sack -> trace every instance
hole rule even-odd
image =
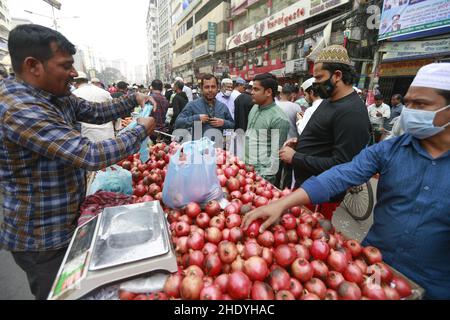
[[[204,204],[212,200],[222,200],[223,193],[219,183],[216,171],[216,159],[214,146],[214,142],[207,138],[196,141],[185,142],[180,149],[171,158],[168,167],[168,169],[164,184],[162,198],[165,205],[171,208],[181,208],[191,202],[195,202]]]
[[[130,171],[126,170],[119,166],[115,165],[105,169],[105,171],[98,171],[95,178],[90,187],[89,194],[94,194],[98,191],[106,191],[125,194],[128,195],[132,195],[133,192],[132,187],[132,176]]]
[[[149,145],[150,140],[148,137],[141,143],[141,147],[139,152],[140,154],[140,160],[144,163],[148,161],[149,159],[149,149],[148,145]],[[153,107],[150,103],[147,103],[137,116],[137,118],[141,118],[150,117],[151,113],[152,113]],[[119,132],[119,134],[126,132],[133,129],[137,126],[137,120],[135,119],[126,127]]]

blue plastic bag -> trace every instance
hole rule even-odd
[[[168,166],[168,170],[165,179],[162,197],[164,204],[171,208],[181,208],[191,202],[196,202],[201,204],[205,204],[209,201],[222,199],[223,195],[216,172],[216,160],[214,142],[207,138],[196,141],[185,142],[180,149],[172,156]]]
[[[92,184],[90,188],[90,194],[93,194],[100,190],[105,191],[120,193],[128,195],[132,195],[133,192],[132,187],[132,175],[130,171],[126,170],[119,166],[115,165],[110,167],[106,168],[106,171],[98,171]]]
[[[149,159],[149,147],[148,147],[150,139],[148,137],[141,143],[141,147],[139,152],[140,154],[140,160],[144,163],[148,161]],[[150,117],[151,113],[152,113],[153,107],[150,103],[147,103],[141,111],[138,116],[138,118],[141,118]],[[122,133],[130,130],[133,129],[137,126],[137,120],[133,120],[130,124],[118,133]]]

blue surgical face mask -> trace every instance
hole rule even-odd
[[[418,139],[426,139],[436,135],[441,132],[450,124],[450,122],[445,125],[441,127],[437,127],[433,124],[437,113],[447,109],[450,105],[449,105],[436,111],[429,111],[406,108],[403,109],[400,119],[402,128],[404,129],[406,133],[410,134]]]

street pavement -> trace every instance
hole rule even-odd
[[[30,291],[25,273],[16,265],[13,258],[10,253],[4,250],[0,250],[0,300],[32,300],[34,298]],[[353,219],[351,217],[346,210],[340,207],[336,211],[333,217],[333,224],[337,230],[341,231],[345,235],[349,237],[360,241],[364,238],[373,222],[373,215],[368,220],[360,222]],[[376,190],[377,181],[372,179],[373,190]],[[0,208],[2,207],[3,199],[0,194]],[[4,218],[0,212],[0,222]]]

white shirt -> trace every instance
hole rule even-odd
[[[288,139],[297,137],[297,130],[296,126],[297,114],[299,112],[301,112],[301,107],[297,104],[293,102],[287,101],[276,101],[276,104],[282,109],[289,119],[290,127],[288,134]]]
[[[99,125],[85,123],[81,122],[81,133],[83,137],[86,137],[90,140],[94,142],[98,142],[109,139],[115,138],[114,131],[114,126],[113,121],[105,124]],[[110,93],[94,85],[90,84],[82,84],[79,88],[74,91],[73,90],[73,94],[78,97],[90,102],[101,103],[107,102],[112,100]]]
[[[307,108],[303,116],[303,118],[298,121],[297,122],[297,130],[299,135],[301,135],[304,130],[305,129],[307,124],[311,118],[313,114],[317,109],[319,107],[323,100],[321,99],[317,99],[319,100],[314,101],[311,107]]]
[[[188,98],[188,102],[194,101],[193,100],[193,96],[192,89],[190,88],[186,85],[184,85],[183,90],[183,92],[185,92]]]
[[[383,125],[384,123],[384,119],[389,119],[390,117],[391,112],[390,108],[387,104],[383,103],[382,104],[379,108],[374,104],[370,105],[368,108],[369,117],[372,124],[379,125]],[[380,114],[381,112],[381,116],[377,116],[378,111]]]
[[[234,103],[236,99],[240,94],[240,92],[233,90],[230,96],[228,97],[225,96],[222,91],[218,91],[220,92],[216,95],[216,99],[220,102],[226,105],[234,121],[235,113],[235,105]]]

